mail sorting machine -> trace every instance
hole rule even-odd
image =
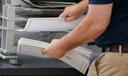
[[[31,56],[17,55],[17,51],[15,51],[14,42],[15,44],[15,33],[18,32],[18,29],[21,29],[25,24],[27,20],[27,18],[34,17],[43,17],[51,16],[55,16],[61,13],[63,11],[62,7],[61,9],[56,8],[55,10],[50,8],[49,7],[47,11],[46,8],[40,9],[42,8],[35,8],[31,6],[27,5],[20,0],[0,0],[2,2],[1,19],[2,22],[1,23],[0,29],[1,37],[1,46],[0,50],[1,50],[0,54],[0,58],[4,59],[1,61],[0,59],[0,63],[3,65],[0,65],[0,75],[14,75],[13,73],[15,73],[15,75],[19,75],[20,74],[24,75],[25,74],[34,76],[33,75],[43,76],[41,75],[50,76],[69,76],[67,75],[74,76],[84,76],[78,72],[70,67],[71,66],[66,65],[63,63],[59,61],[51,59],[44,59],[36,58]],[[18,62],[18,57],[22,57],[20,58],[24,60],[24,61],[22,65],[13,66],[8,64],[8,60],[11,64],[17,64]],[[3,60],[7,61],[7,63],[2,62]],[[49,13],[49,11],[54,12],[53,13]],[[59,69],[53,69],[55,68],[61,68]],[[44,71],[43,68],[40,67],[44,67]],[[55,12],[56,9],[56,13],[54,13]],[[50,14],[49,15],[45,15],[48,14]],[[33,64],[36,63],[36,65]],[[51,69],[51,70],[48,69],[52,68]],[[5,69],[7,68],[8,70]],[[21,69],[16,69],[19,68]],[[48,65],[49,64],[51,65]],[[60,67],[57,67],[58,66]]]
[[[1,14],[2,12],[1,17],[1,21],[2,19],[0,30],[1,28],[1,50],[0,57],[3,59],[7,59],[12,62],[12,64],[18,63],[17,62],[17,58],[18,58],[15,51],[14,50],[14,38],[15,26],[16,28],[15,23],[15,21],[19,19],[17,18],[16,17],[16,13],[15,15],[16,11],[16,6],[14,5],[19,5],[20,3],[20,1],[18,0],[1,0]]]
[[[47,1],[43,0],[0,0],[1,2],[1,10],[2,8],[1,13],[2,13],[1,15],[1,19],[2,23],[0,27],[1,31],[1,47],[0,51],[1,49],[0,57],[3,59],[7,59],[14,64],[17,62],[17,58],[18,58],[16,54],[17,52],[18,51],[14,51],[14,46],[20,37],[15,36],[15,34],[23,35],[21,33],[17,33],[18,31],[18,29],[20,29],[25,26],[27,19],[27,18],[36,17],[49,17],[58,16],[63,10],[66,5],[76,4],[72,1],[78,2],[80,0],[68,0],[68,2],[62,2],[62,3],[60,2],[54,2],[51,0],[51,2],[50,1],[50,0]],[[41,34],[34,33],[37,37],[37,38],[34,37],[34,39],[36,39],[40,37],[40,38],[45,37],[48,35],[49,35],[48,37],[43,39],[38,39],[40,40],[47,41],[51,40],[55,33],[48,33],[44,34],[40,33]],[[45,5],[43,6],[40,5],[42,4],[38,4],[42,7],[40,8],[36,8],[32,6],[31,5],[30,1],[37,3],[40,3],[37,1],[41,1],[39,2]],[[54,3],[49,6],[48,2],[49,3],[51,3],[52,2]],[[57,1],[62,1],[60,0],[54,0]],[[22,32],[26,34],[27,32]],[[35,35],[33,34],[30,34],[31,35]],[[31,38],[31,37],[32,36],[28,37]],[[61,0],[64,1],[66,0]],[[28,34],[26,35],[30,35]],[[38,37],[37,35],[39,35]],[[43,2],[44,1],[46,2]],[[70,1],[72,2],[69,2]],[[63,4],[63,7],[62,5]],[[54,6],[51,6],[52,5]]]
[[[27,18],[34,17],[40,17],[55,16],[61,13],[62,12],[64,7],[59,8],[54,7],[54,9],[49,7],[47,9],[47,4],[43,9],[41,8],[35,8],[32,6],[26,4],[21,1],[30,1],[28,0],[1,0],[1,3],[2,7],[1,5],[2,10],[1,19],[2,23],[0,27],[1,31],[1,51],[0,56],[2,59],[6,59],[13,64],[17,63],[17,58],[18,58],[16,54],[17,52],[18,51],[14,51],[15,33],[24,26],[27,20]]]
[[[1,0],[2,6],[2,13],[1,18],[2,22],[2,26],[0,26],[1,32],[2,33],[1,36],[1,50],[2,50],[0,54],[0,57],[3,59],[7,59],[13,64],[17,63],[17,58],[18,58],[16,54],[16,51],[14,51],[14,37],[15,33],[19,27],[17,27],[17,23],[18,24],[22,26],[24,26],[26,21],[27,21],[27,18],[32,17],[38,17],[42,15],[43,17],[45,13],[45,17],[46,15],[46,13],[50,15],[47,9],[46,11],[46,8],[42,9],[34,8],[30,7],[32,8],[27,7],[29,6],[27,5],[20,0]],[[62,12],[62,9],[57,10],[56,8],[57,11],[58,13],[56,13],[57,15],[59,13]],[[55,9],[49,9],[49,11],[55,11]],[[55,12],[54,14],[53,12],[54,16],[55,14]],[[34,14],[37,13],[39,14]],[[32,14],[31,12],[32,10]],[[43,12],[44,10],[44,14]],[[37,16],[34,16],[35,15]]]

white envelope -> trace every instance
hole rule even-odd
[[[55,17],[49,18],[29,18],[25,27],[23,31],[33,32],[48,31],[69,31],[76,27],[78,24],[79,26],[79,24],[82,20],[84,17],[85,16],[81,16],[81,17],[73,21],[69,22],[65,22],[64,18],[60,17],[62,18]]]
[[[86,73],[88,66],[89,68],[90,61],[90,59],[89,61],[92,52],[91,51],[91,50],[81,47],[75,47],[77,48],[70,50],[72,51],[67,52],[64,57],[60,58],[60,60],[66,63],[79,71],[84,74]],[[44,49],[48,47],[49,45],[50,44],[42,41],[39,41],[25,38],[21,38],[18,43],[18,48],[17,46],[18,53],[22,54],[29,55],[42,58],[51,58],[48,56],[44,55],[40,52],[42,52],[42,49]]]

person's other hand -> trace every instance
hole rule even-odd
[[[72,5],[65,8],[65,10],[61,13],[59,17],[65,17],[65,21],[68,22],[72,21],[78,18],[82,15],[83,12],[82,11],[84,10],[79,7],[79,4],[74,4],[76,5]]]
[[[58,46],[59,39],[54,39],[48,47],[49,48],[45,48],[47,49],[42,50],[42,54],[45,54],[53,58],[61,58],[65,55],[66,51],[64,50],[62,50],[64,49]]]

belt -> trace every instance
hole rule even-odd
[[[123,53],[128,53],[128,45],[112,45],[108,47],[101,47],[102,52],[120,52],[121,51]]]

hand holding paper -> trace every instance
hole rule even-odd
[[[56,39],[52,40],[52,41],[49,45],[48,47],[43,50],[42,51],[43,54],[46,54],[53,58],[58,58],[58,59],[63,57],[66,53],[68,51],[63,50],[63,48],[62,47],[58,47],[57,45],[59,41],[59,39]]]
[[[80,47],[76,47],[78,48],[73,49],[65,54],[60,60],[68,64],[82,73],[85,74],[85,71],[86,73],[88,66],[89,68],[90,59],[89,61],[92,52],[88,49]],[[17,49],[21,55],[22,54],[29,55],[38,57],[43,58],[50,58],[44,55],[42,55],[42,48],[47,48],[49,45],[49,43],[44,42],[30,39],[22,38],[21,38],[18,43],[18,45]]]

